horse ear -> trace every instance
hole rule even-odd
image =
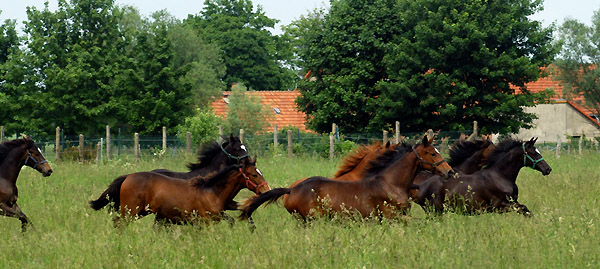
[[[391,144],[390,145],[390,141],[386,141],[388,142],[386,143],[385,148],[389,148]]]
[[[232,133],[230,133],[230,140],[228,141],[233,141],[234,139],[234,137]]]
[[[429,141],[427,137],[427,136],[426,134],[423,138],[422,142],[423,146],[427,146],[429,145]]]
[[[256,164],[257,160],[257,155],[254,155],[254,158],[252,162]]]

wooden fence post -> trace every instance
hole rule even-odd
[[[582,155],[582,148],[583,136],[582,134],[579,138],[578,145],[578,149],[579,155]]]
[[[222,143],[223,141],[223,126],[218,126],[218,133],[219,135],[218,139],[217,139],[219,143]]]
[[[334,135],[331,135],[329,136],[330,140],[330,149],[329,156],[330,160],[333,160],[334,152]]]
[[[163,126],[162,129],[162,149],[165,153],[167,150],[167,133],[166,126]]]
[[[4,142],[5,138],[5,126],[0,126],[0,142]]]
[[[240,129],[239,131],[240,135],[239,137],[242,144],[244,143],[244,129]]]
[[[277,124],[275,124],[273,125],[274,133],[274,148],[276,149],[278,146],[278,133]]]
[[[384,130],[383,133],[383,145],[386,145],[388,141],[388,131]]]
[[[478,123],[477,121],[473,121],[473,138],[476,138],[478,135]]]
[[[186,154],[191,154],[191,132],[187,131],[189,132],[186,132]]]
[[[288,145],[288,158],[292,158],[293,156],[292,149],[293,151],[292,134],[292,130],[288,130],[287,133]]]
[[[400,142],[400,123],[401,122],[397,121],[395,123],[395,144],[401,143]]]
[[[102,160],[102,143],[100,140],[97,144],[97,150],[96,163],[99,164]]]
[[[556,158],[559,159],[560,157],[561,145],[561,141],[559,138],[557,142],[556,154]]]
[[[60,140],[60,127],[56,127],[56,133],[55,150],[55,160],[60,160],[61,145]]]
[[[80,161],[83,162],[84,160],[84,136],[85,135],[81,134],[79,136],[79,153]]]
[[[135,161],[138,162],[139,162],[140,158],[140,152],[139,137],[139,133],[136,132],[134,135],[134,151]]]
[[[110,154],[111,142],[110,127],[108,124],[106,127],[106,156],[107,160],[110,160]]]

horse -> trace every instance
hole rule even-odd
[[[439,177],[432,177],[425,182],[418,186],[419,192],[418,197],[415,201],[428,211],[434,210],[439,213],[449,210],[462,210],[466,213],[487,212],[497,211],[506,212],[516,209],[517,212],[527,216],[532,216],[531,212],[525,205],[518,203],[518,188],[516,184],[516,179],[521,168],[529,167],[539,171],[546,177],[552,170],[534,145],[538,138],[533,138],[527,142],[511,139],[503,140],[498,144],[485,163],[485,168],[470,175],[460,174],[456,177],[445,180]]]
[[[460,139],[450,147],[448,163],[457,173],[464,174],[471,174],[481,169],[489,155],[493,152],[495,145],[488,139],[476,139],[470,140]],[[415,178],[413,183],[418,185],[424,182],[434,174],[429,171],[421,171]]]
[[[30,222],[29,218],[25,215],[17,204],[18,193],[18,189],[16,185],[16,181],[23,166],[28,166],[38,171],[45,177],[50,176],[53,172],[49,164],[32,139],[28,137],[4,142],[0,144],[0,215],[18,218],[21,222],[22,232],[25,232]]]
[[[236,196],[241,189],[246,188],[258,194],[271,190],[260,172],[255,165],[257,159],[251,160],[246,158],[239,164],[234,164],[226,167],[217,173],[207,177],[197,177],[187,180],[170,177],[150,172],[140,172],[122,176],[113,181],[97,200],[90,201],[90,205],[93,209],[98,210],[113,202],[113,209],[120,212],[120,217],[114,218],[115,226],[122,220],[128,218],[140,218],[149,214],[156,214],[156,222],[167,222],[176,224],[193,223],[199,220],[207,221],[211,220],[218,221],[226,217],[223,212],[226,208],[228,202]]]
[[[402,144],[375,159],[363,178],[357,181],[347,181],[333,180],[323,177],[312,177],[291,188],[277,188],[265,193],[247,200],[239,218],[243,220],[250,218],[253,212],[261,205],[266,202],[274,202],[282,195],[289,194],[288,198],[283,204],[290,214],[296,214],[305,220],[311,216],[333,212],[351,215],[357,214],[364,218],[375,216],[389,218],[394,218],[407,211],[410,205],[408,201],[408,191],[417,172],[422,169],[434,170],[438,173],[445,176],[453,174],[454,172],[437,150],[431,144],[425,135],[421,144],[413,146]]]

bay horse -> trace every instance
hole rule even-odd
[[[305,220],[310,216],[332,212],[351,215],[357,214],[365,219],[372,216],[394,218],[407,211],[410,205],[408,201],[408,191],[417,172],[422,169],[434,170],[441,175],[447,176],[454,173],[444,159],[425,136],[421,144],[413,146],[405,144],[398,145],[394,150],[385,153],[374,160],[363,178],[357,181],[346,181],[332,180],[321,176],[312,177],[291,188],[277,188],[252,198],[245,202],[240,219],[248,219],[259,206],[266,202],[275,202],[281,195],[290,194],[284,205],[290,214],[296,214]]]
[[[470,140],[460,139],[451,146],[449,150],[449,158],[447,162],[457,174],[471,174],[479,170],[484,166],[485,162],[496,146],[488,139],[474,139]],[[429,171],[421,171],[415,178],[413,183],[418,185],[424,182],[434,174]]]
[[[115,224],[128,217],[140,218],[149,214],[156,214],[156,221],[173,223],[177,224],[213,220],[217,221],[222,219],[229,200],[236,196],[241,189],[246,188],[258,194],[266,192],[270,190],[264,178],[255,165],[256,161],[256,156],[253,160],[243,159],[241,163],[228,166],[217,173],[206,177],[196,177],[189,180],[184,180],[150,172],[139,172],[119,177],[109,185],[108,189],[96,200],[90,202],[92,209],[99,210],[113,201],[113,209],[120,212],[120,217],[115,218]]]
[[[527,142],[511,139],[507,139],[500,142],[491,154],[485,164],[485,168],[469,175],[459,173],[457,177],[446,180],[439,177],[432,177],[425,182],[418,186],[419,192],[418,197],[415,201],[423,207],[432,209],[439,213],[448,210],[462,211],[466,213],[487,212],[497,211],[504,212],[515,210],[519,213],[528,216],[532,215],[531,211],[524,205],[518,202],[518,189],[516,181],[520,168],[529,167],[539,171],[545,176],[549,174],[552,170],[534,145],[538,138],[533,138]]]
[[[4,142],[0,144],[0,215],[18,218],[21,222],[22,231],[25,232],[27,227],[30,223],[30,221],[17,204],[18,194],[18,189],[16,185],[16,181],[23,166],[28,166],[38,171],[45,177],[50,176],[53,172],[48,162],[43,155],[32,139],[28,137]]]

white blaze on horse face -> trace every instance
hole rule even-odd
[[[539,154],[541,155],[540,151],[536,148],[535,151]]]
[[[259,175],[263,176],[263,175],[259,169],[257,167],[256,170],[257,171]]]
[[[434,147],[435,150],[439,155],[440,153],[437,148]]]
[[[41,156],[45,159],[46,159],[44,155],[40,149],[38,148],[40,147],[36,147]]]
[[[247,150],[245,146],[245,145],[242,144],[240,147],[241,149],[247,152]]]

